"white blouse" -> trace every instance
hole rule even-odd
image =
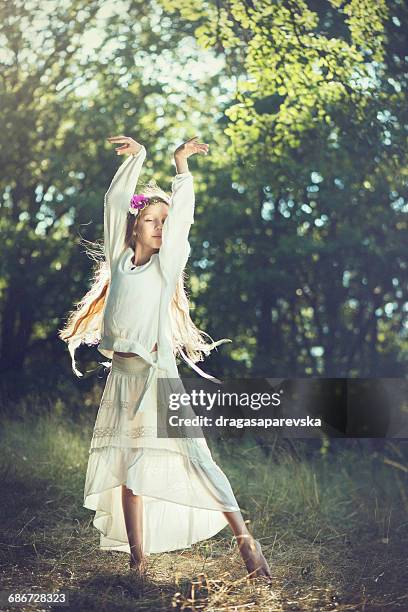
[[[102,338],[98,350],[104,355],[109,357],[111,351],[138,353],[140,345],[149,352],[153,351],[158,338],[159,305],[162,286],[162,277],[158,254],[153,254],[147,263],[136,267],[132,264],[133,250],[129,247],[123,253],[117,265],[115,273],[112,277],[109,291],[106,300],[102,323]]]
[[[159,338],[160,305],[164,283],[174,290],[180,273],[184,268],[190,252],[188,237],[189,229],[194,220],[194,206],[195,202],[192,173],[188,172],[177,174],[173,180],[168,214],[163,225],[161,246],[159,252],[153,255],[148,262],[141,266],[134,267],[131,261],[133,254],[132,248],[125,247],[126,220],[131,197],[134,193],[146,153],[144,146],[138,154],[129,156],[118,169],[105,196],[104,209],[104,234],[105,256],[111,270],[111,281],[102,316],[101,339],[98,349],[105,357],[112,358],[114,351],[137,353],[151,363],[152,359],[150,354]],[[170,320],[166,319],[166,337],[170,337],[168,328]]]
[[[156,376],[170,383],[179,377],[173,348],[170,307],[178,279],[186,264],[190,253],[189,231],[194,219],[195,198],[192,173],[188,172],[177,174],[173,179],[168,214],[162,227],[162,243],[158,253],[142,266],[132,269],[133,250],[125,246],[126,220],[131,198],[135,191],[142,165],[147,154],[144,146],[137,154],[129,156],[118,169],[105,196],[104,207],[104,234],[105,256],[110,268],[111,280],[102,315],[101,338],[98,348],[100,353],[111,359],[114,352],[130,352],[138,354],[151,366],[144,390],[135,407],[142,410],[143,397]],[[202,376],[220,384],[218,379],[204,372],[181,351],[179,351],[186,363]],[[228,340],[223,339],[213,345],[220,344]],[[157,341],[157,352],[152,352]],[[166,396],[162,394],[162,401],[166,402]]]

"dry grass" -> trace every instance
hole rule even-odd
[[[333,457],[297,460],[285,452],[266,458],[258,448],[246,445],[229,449],[223,445],[212,448],[214,457],[227,474],[253,533],[261,542],[274,578],[274,586],[268,587],[259,579],[251,583],[246,579],[244,567],[228,527],[213,538],[182,551],[153,555],[148,558],[148,574],[142,581],[127,570],[127,554],[99,550],[99,535],[92,525],[93,513],[82,507],[83,487],[91,427],[73,426],[51,416],[31,422],[4,421],[0,465],[2,513],[0,547],[2,589],[60,591],[69,593],[69,605],[63,609],[92,611],[163,610],[265,610],[269,611],[334,610],[408,610],[406,553],[407,543],[406,473],[403,455],[396,443],[387,458],[343,450]],[[40,606],[26,605],[19,610],[48,609]]]

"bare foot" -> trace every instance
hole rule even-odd
[[[265,578],[270,585],[272,582],[272,577],[268,563],[263,555],[260,543],[251,536],[243,536],[241,540],[238,535],[238,542],[240,553],[246,566],[250,579],[258,577]]]
[[[146,557],[142,557],[141,559],[135,559],[131,554],[129,564],[129,569],[134,573],[140,578],[145,576],[147,572],[147,562]]]

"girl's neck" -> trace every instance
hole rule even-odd
[[[135,250],[134,254],[131,260],[132,265],[138,267],[143,265],[148,262],[151,258],[153,254],[154,254],[158,251],[157,250],[149,249],[148,250],[144,249],[142,250]]]

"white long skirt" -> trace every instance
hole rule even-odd
[[[143,399],[143,410],[132,411],[144,388],[150,369],[149,365],[141,356],[121,357],[114,353],[111,368],[101,400],[91,440],[84,492],[84,507],[95,511],[93,524],[100,533],[100,548],[104,550],[116,550],[130,553],[123,511],[121,486],[125,485],[136,495],[141,495],[143,500],[143,550],[146,555],[187,548],[195,543],[212,537],[229,523],[222,512],[238,511],[239,507],[227,477],[215,462],[204,438],[158,438],[157,433],[157,377],[153,380]],[[157,362],[157,351],[151,355]]]

